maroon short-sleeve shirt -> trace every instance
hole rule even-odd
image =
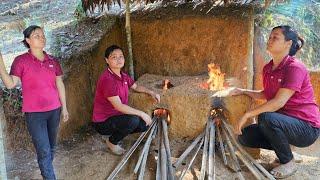
[[[30,49],[28,52],[21,55],[15,58],[11,67],[10,74],[19,77],[21,81],[22,87],[22,95],[23,99],[22,112],[43,112],[52,110],[57,108],[61,106],[58,92],[56,84],[56,76],[63,75],[61,67],[58,61],[53,57],[44,52],[45,56],[43,61],[38,60],[35,56],[32,55]]]
[[[278,110],[278,112],[289,116],[295,117],[302,120],[309,122],[312,126],[316,127],[320,127],[320,117],[319,108],[316,103],[313,89],[310,80],[309,74],[304,64],[300,61],[294,57],[287,55],[281,62],[276,69],[273,70],[273,60],[264,66],[263,71],[263,79],[264,93],[267,100],[273,99],[280,88],[285,88],[293,90],[295,92],[292,96],[282,108]]]
[[[127,105],[128,103],[128,95],[130,87],[134,84],[134,81],[128,74],[121,72],[121,77],[117,76],[110,68],[107,68],[102,74],[99,78],[98,82],[97,83],[94,101],[93,114],[93,122],[102,122],[109,118],[110,117],[123,114],[115,109],[112,104],[108,101],[107,97],[119,96],[120,99],[122,103]]]

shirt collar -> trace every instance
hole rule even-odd
[[[121,72],[121,77],[120,77],[117,75],[108,67],[107,69],[112,76],[119,80],[123,80],[124,74],[121,70],[120,74]]]
[[[45,62],[49,60],[50,59],[51,59],[48,54],[44,51],[43,50],[44,56],[44,60],[42,61],[38,60],[31,52],[31,48],[30,50],[29,48],[28,53],[31,57],[33,60],[39,62],[37,61],[41,62]]]
[[[284,57],[280,63],[274,70],[274,71],[283,69],[284,67],[291,58],[292,57],[288,55]],[[271,62],[272,67],[271,65],[271,69],[272,68],[274,64],[273,59]]]

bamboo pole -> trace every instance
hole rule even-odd
[[[209,134],[210,125],[209,121],[210,123],[209,119],[206,125],[204,141],[203,150],[203,154],[202,158],[201,169],[200,180],[204,180],[205,178],[207,163],[208,159],[207,161],[208,150]]]
[[[275,178],[263,167],[258,163],[257,163],[255,159],[250,156],[241,146],[237,141],[233,134],[231,129],[227,123],[224,121],[226,120],[222,120],[222,122],[225,128],[230,135],[230,137],[234,144],[243,155],[247,158],[262,172],[268,179],[275,180]]]
[[[192,150],[201,139],[204,135],[203,131],[192,143],[183,153],[173,165],[173,167],[177,168],[176,169],[180,167],[178,166],[180,166],[182,162],[186,157]]]
[[[165,147],[164,142],[163,132],[163,128],[164,127],[159,127],[160,131],[160,142],[161,140],[160,148],[161,146],[160,151],[160,156],[161,162],[160,160],[161,165],[160,163],[161,171],[161,180],[166,180],[167,178],[167,156]],[[160,121],[160,126],[161,126],[161,122]]]
[[[151,129],[155,124],[157,121],[153,119],[153,121],[151,125],[148,130],[142,133],[139,137],[134,144],[124,156],[120,162],[116,167],[112,173],[110,174],[108,178],[105,179],[110,180],[111,180],[115,178],[115,177],[119,172],[131,156],[143,139],[146,135]]]
[[[144,146],[139,157],[136,165],[134,169],[134,173],[137,174],[138,171],[141,164],[142,160],[144,157],[146,151],[148,152],[152,139],[153,133],[156,128],[157,125],[154,125],[151,130]]]
[[[232,145],[230,140],[224,128],[222,128],[222,132],[224,136],[226,139],[226,140],[230,154],[233,161],[232,162],[234,163],[237,174],[239,178],[239,179],[244,180],[244,178],[241,172],[241,169],[239,163],[235,154],[235,151],[233,145]]]
[[[224,164],[226,165],[228,164],[227,159],[225,152],[223,141],[221,136],[220,127],[222,126],[217,126],[216,130],[217,128],[217,134],[219,142],[220,148],[222,155]]]
[[[125,26],[127,38],[128,54],[128,65],[129,70],[128,72],[130,76],[134,79],[134,69],[133,60],[132,43],[131,31],[130,14],[130,0],[126,0],[126,21]]]
[[[149,151],[144,151],[146,152],[142,152],[144,153],[143,156],[141,164],[139,173],[138,178],[138,180],[142,180],[144,179],[144,175],[146,166],[146,163]]]
[[[179,180],[182,180],[185,175],[192,165],[197,155],[203,144],[204,140],[204,138],[202,138],[200,143],[194,155],[189,163],[187,168],[185,168],[183,172],[181,174],[179,178]]]
[[[174,175],[172,166],[171,157],[170,147],[168,135],[168,129],[166,119],[162,118],[161,123],[162,121],[162,126],[163,134],[164,144],[166,152],[167,157],[168,169],[168,178],[169,180],[173,180],[174,179]]]
[[[215,140],[215,130],[213,121],[210,121],[210,138],[209,145],[208,162],[208,178],[209,180],[213,180],[215,178],[214,171],[214,150],[215,146],[214,148]]]
[[[161,170],[160,166],[161,166],[160,158],[161,154],[160,155],[161,144],[161,140],[160,136],[161,138],[160,126],[160,122],[158,119],[157,135],[158,133],[157,138],[158,154],[157,163],[156,176],[156,180],[161,180]]]
[[[256,167],[251,164],[253,163],[251,163],[238,151],[235,152],[235,153],[238,157],[248,168],[257,179],[263,179],[263,176],[257,168],[256,170]]]
[[[147,149],[144,153],[146,154],[143,157],[142,161],[141,166],[138,177],[138,180],[143,180],[144,176],[144,175],[146,164],[147,159],[150,146],[151,142],[150,140],[148,147],[148,151]],[[155,135],[157,132],[156,133],[157,128],[156,124],[154,130],[152,133],[152,139],[154,139]]]

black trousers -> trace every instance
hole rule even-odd
[[[145,121],[144,121],[139,117],[134,115],[122,114],[124,115],[113,116],[109,118],[103,122],[94,123],[94,127],[99,134],[104,135],[110,135],[109,140],[112,144],[117,145],[119,141],[120,141],[128,135],[134,133],[143,132],[147,130],[149,128],[146,125]]]
[[[307,122],[299,119],[282,114],[274,112],[267,112],[259,115],[258,118],[258,124],[250,125],[242,130],[242,135],[238,136],[239,141],[242,145],[254,148],[261,148],[265,149],[274,150],[281,163],[284,164],[292,160],[293,158],[292,152],[289,144],[299,147],[305,147],[309,146],[315,142],[319,136],[320,132],[320,128],[313,127]]]

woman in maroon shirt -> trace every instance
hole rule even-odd
[[[295,53],[303,47],[304,42],[290,26],[279,26],[272,29],[267,45],[267,51],[271,54],[272,60],[264,66],[263,73],[263,85],[264,89],[259,91],[236,88],[230,93],[232,95],[245,94],[258,99],[267,99],[265,103],[245,113],[238,123],[235,129],[235,133],[239,135],[239,141],[242,145],[255,148],[273,149],[279,160],[278,164],[272,169],[271,173],[276,178],[285,178],[295,173],[297,169],[291,149],[289,144],[299,147],[307,147],[314,143],[318,138],[320,131],[320,116],[319,109],[315,102],[314,94],[307,69],[302,63],[294,57]],[[247,120],[258,115],[258,122],[242,129]]]
[[[25,114],[28,131],[32,138],[32,141],[35,147],[39,166],[43,179],[50,180],[56,179],[52,162],[53,162],[56,145],[56,141],[61,113],[64,121],[67,121],[69,117],[66,104],[65,87],[62,78],[62,71],[59,63],[56,59],[49,55],[43,50],[46,43],[46,39],[42,28],[38,26],[32,25],[27,28],[23,31],[24,37],[23,43],[29,50],[29,51],[15,58],[9,75],[7,72],[0,52],[0,70],[1,78],[5,86],[9,89],[13,88],[21,82],[22,86],[23,102],[22,110]]]
[[[116,45],[112,45],[105,50],[105,60],[108,66],[99,78],[96,89],[93,112],[93,120],[95,129],[101,134],[110,136],[107,142],[107,147],[114,153],[118,155],[124,154],[125,150],[117,144],[129,134],[145,131],[152,121],[149,115],[144,112],[129,106],[128,105],[128,97],[129,89],[133,89],[135,91],[148,94],[160,103],[160,95],[142,86],[136,84],[132,78],[127,74],[121,71],[124,66],[125,61],[122,49]]]

